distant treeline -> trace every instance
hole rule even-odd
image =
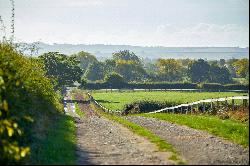
[[[224,85],[227,84],[242,84],[249,85],[249,59],[246,58],[242,59],[232,59],[226,60],[224,59],[209,61],[202,59],[174,59],[170,58],[166,59],[159,59],[155,61],[150,61],[141,59],[134,53],[128,50],[123,50],[112,54],[112,58],[108,59],[103,62],[97,60],[95,56],[87,52],[82,51],[72,55],[67,55],[56,52],[51,52],[38,56],[37,60],[42,62],[46,71],[46,75],[52,80],[54,80],[55,87],[59,88],[65,85],[72,85],[72,83],[76,81],[81,84],[82,88],[86,83],[86,87],[95,87],[114,88],[118,87],[152,89],[167,89],[171,88],[175,89],[185,88],[183,89],[192,88],[197,88],[196,85],[204,84],[205,88],[214,87],[221,89],[225,89]],[[216,84],[208,84],[206,83],[218,83]],[[236,85],[234,89],[239,89]]]

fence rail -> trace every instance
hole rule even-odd
[[[182,111],[183,107],[191,107],[191,109],[192,111],[192,107],[195,105],[203,104],[203,111],[204,109],[204,104],[207,103],[211,103],[211,107],[213,107],[213,103],[216,102],[226,102],[230,100],[232,100],[233,106],[234,108],[234,100],[243,100],[243,105],[246,105],[247,104],[247,100],[249,100],[249,96],[237,96],[233,97],[220,98],[214,99],[208,99],[200,100],[195,102],[184,104],[179,105],[171,107],[169,107],[158,110],[147,113],[148,114],[164,112],[171,110],[174,111],[176,109],[181,109]]]
[[[107,113],[112,114],[121,115],[122,111],[118,110],[111,110],[103,106],[95,100],[91,94],[89,93],[87,93],[90,99],[90,101],[94,102],[94,104],[100,107],[100,109],[101,107],[103,111]]]

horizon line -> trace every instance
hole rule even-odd
[[[55,43],[57,42],[53,43],[46,42],[40,41],[37,41],[33,42],[17,42],[20,43],[25,43],[30,44],[41,43],[49,45],[65,45],[63,44],[68,45],[96,45],[113,46],[125,46],[142,47],[162,47],[171,48],[169,47],[174,48],[249,48],[249,46],[241,47],[243,46],[164,46],[160,45],[156,46],[158,45],[153,46],[141,45],[122,44],[108,44],[94,43],[96,44],[91,43],[87,44],[88,43]]]

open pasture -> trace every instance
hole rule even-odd
[[[226,97],[237,96],[248,95],[247,93],[227,92],[178,92],[170,91],[164,92],[160,91],[148,92],[108,92],[103,92],[93,91],[92,95],[98,102],[107,108],[113,110],[122,110],[126,104],[130,104],[137,101],[141,101],[145,100],[149,101],[166,102],[173,102],[181,104],[183,103],[192,102],[204,99],[217,98]]]

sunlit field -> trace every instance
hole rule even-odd
[[[124,105],[132,103],[136,101],[148,100],[152,101],[169,102],[173,102],[183,104],[181,103],[193,102],[198,100],[214,98],[226,97],[237,96],[247,95],[247,93],[225,92],[174,92],[170,91],[172,92],[111,92],[93,92],[92,94],[94,98],[95,99],[101,104],[109,109],[114,110],[122,110],[124,107]]]

